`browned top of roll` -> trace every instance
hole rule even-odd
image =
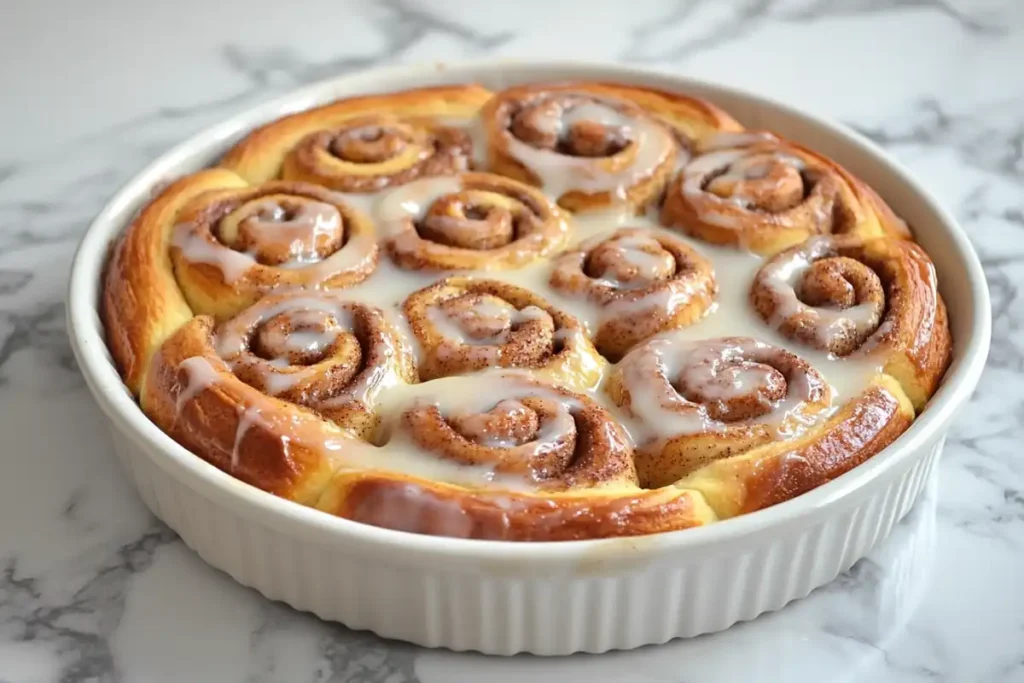
[[[421,88],[398,92],[346,98],[277,119],[253,131],[226,153],[219,165],[235,171],[253,184],[277,178],[304,180],[351,192],[364,192],[401,184],[414,178],[466,170],[472,157],[471,140],[451,122],[468,121],[490,97],[490,91],[478,85],[467,84]]]
[[[636,106],[641,111],[654,116],[685,134],[687,138],[695,140],[718,131],[738,131],[744,128],[729,114],[709,101],[679,93],[647,87],[608,81],[572,81],[570,82],[529,84],[511,87],[496,93],[483,109],[483,118],[504,121],[507,116],[509,127],[516,124],[511,119],[524,107],[548,97],[561,97],[579,93],[588,94],[614,101],[624,101]]]
[[[587,337],[583,325],[575,318],[560,310],[532,291],[500,281],[452,276],[411,294],[403,304],[403,311],[421,352],[419,375],[424,380],[476,371],[486,368],[519,368],[532,370],[570,388],[581,390],[593,388],[599,381],[605,364]]]
[[[464,173],[457,176],[460,190],[439,196],[429,203],[423,216],[407,217],[390,227],[386,248],[393,261],[405,269],[434,271],[453,270],[498,270],[518,267],[550,254],[563,245],[568,234],[568,227],[564,213],[536,189],[511,179],[487,173]]]

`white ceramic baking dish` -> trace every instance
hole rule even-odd
[[[956,221],[898,164],[869,142],[843,128],[760,96],[673,75],[606,64],[500,62],[424,65],[375,70],[320,83],[247,111],[186,141],[158,159],[124,187],[99,214],[83,238],[71,272],[67,319],[72,346],[90,389],[110,421],[114,447],[148,507],[206,561],[268,597],[348,626],[423,645],[500,654],[527,652],[549,655],[622,649],[715,631],[781,607],[837,577],[886,535],[913,504],[936,461],[952,419],[974,390],[988,351],[991,324],[988,292],[980,263]],[[157,184],[208,164],[233,142],[259,123],[339,97],[425,85],[477,81],[496,89],[520,82],[569,79],[621,80],[693,94],[714,101],[749,126],[773,130],[831,156],[865,179],[909,222],[936,265],[955,340],[955,358],[943,386],[911,428],[881,454],[826,485],[776,507],[705,527],[647,537],[538,544],[480,541],[421,536],[358,524],[288,502],[239,482],[182,448],[146,418],[122,383],[106,349],[97,309],[102,268],[111,243]]]

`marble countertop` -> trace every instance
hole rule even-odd
[[[1024,7],[1018,0],[699,0],[566,3],[378,2],[267,3],[267,10],[242,0],[71,3],[45,0],[5,6],[0,45],[0,382],[0,681],[334,681],[338,682],[557,681],[745,682],[1024,681],[1024,461],[1016,444],[1024,435],[1024,310],[1018,297],[1024,278]],[[995,324],[991,355],[980,389],[959,417],[929,491],[892,537],[840,579],[780,612],[711,636],[625,653],[550,659],[525,656],[507,659],[425,650],[346,630],[265,600],[207,566],[148,513],[117,467],[103,421],[77,370],[64,332],[63,301],[69,261],[84,227],[110,195],[143,165],[181,139],[220,118],[300,84],[381,64],[493,56],[601,59],[659,66],[760,91],[852,125],[905,162],[962,222],[981,254],[992,289]]]

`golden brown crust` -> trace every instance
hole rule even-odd
[[[172,229],[182,207],[201,194],[226,187],[242,187],[245,183],[232,173],[220,170],[206,170],[180,179],[163,189],[134,219],[118,242],[106,270],[100,311],[110,350],[126,384],[138,396],[151,357],[162,342],[191,317],[192,312],[177,284],[168,252]]]
[[[496,367],[529,369],[554,383],[581,391],[596,387],[607,364],[588,339],[580,322],[573,317],[559,310],[531,291],[511,284],[492,280],[451,277],[411,294],[403,304],[403,311],[421,351],[419,375],[423,381]]]
[[[789,141],[788,144],[810,159],[815,159],[820,165],[832,167],[841,175],[854,194],[860,204],[866,209],[867,219],[848,231],[865,238],[878,237],[886,237],[902,239],[912,239],[912,234],[909,227],[892,209],[877,191],[836,162],[804,146]]]
[[[661,213],[662,224],[711,243],[744,248],[762,255],[770,255],[802,242],[810,236],[847,232],[865,238],[886,236],[908,239],[910,231],[875,192],[833,160],[796,144],[764,132],[747,132],[736,135],[713,136],[701,141],[696,154],[669,183]]]
[[[426,205],[424,216],[404,216],[388,228],[389,237],[384,244],[391,259],[403,269],[432,271],[487,270],[503,270],[521,267],[561,248],[568,237],[568,226],[564,213],[535,188],[505,177],[486,173],[462,173],[453,178],[459,191],[445,192]],[[414,192],[420,188],[410,185]]]
[[[587,495],[535,496],[512,492],[469,491],[453,486],[372,473],[340,472],[316,507],[332,514],[366,524],[414,533],[475,539],[523,542],[547,542],[634,536],[691,528],[715,522],[715,517],[700,493],[674,487],[652,490],[639,490],[615,494],[596,493]]]
[[[883,353],[889,356],[885,366],[886,373],[897,379],[917,410],[921,411],[939,385],[952,361],[952,340],[945,303],[938,291],[937,276],[932,262],[924,250],[917,244],[903,241],[873,240],[866,244],[867,256],[876,261],[900,265],[898,270],[893,266],[890,301],[900,300],[905,308],[892,313],[893,326],[879,336],[877,349],[865,348],[867,354]],[[890,309],[897,305],[890,303]]]
[[[883,449],[907,429],[914,418],[914,410],[898,383],[890,377],[880,375],[872,386],[858,397],[848,402],[820,428],[796,440],[776,443],[754,449],[746,453],[714,462],[694,472],[680,481],[678,485],[701,492],[721,519],[762,509],[799,496],[849,471]]]
[[[234,377],[227,366],[212,350],[213,321],[206,316],[192,319],[167,340],[154,356],[141,397],[142,408],[153,421],[178,442],[214,466],[251,485],[279,496],[306,504],[314,502],[328,483],[335,467],[326,444],[352,439],[348,433],[301,407],[267,396]]]
[[[643,229],[625,227],[607,235],[586,241],[555,259],[549,285],[566,295],[591,301],[600,306],[604,314],[596,332],[595,343],[602,354],[613,361],[618,360],[633,346],[659,332],[692,324],[704,316],[712,305],[717,289],[712,263],[680,239]]]
[[[377,410],[381,388],[397,381],[414,381],[413,363],[378,310],[332,295],[302,292],[266,298],[240,316],[216,325],[209,316],[194,317],[166,340],[154,356],[140,400],[144,412],[175,439],[213,465],[261,489],[307,504],[316,499],[341,456],[362,446],[355,439],[370,437],[379,422]],[[301,345],[312,338],[319,343]]]
[[[438,141],[439,129],[449,122],[470,120],[490,97],[490,92],[477,84],[423,88],[393,93],[347,98],[281,118],[256,129],[225,154],[219,166],[231,169],[251,183],[256,184],[279,178],[316,182],[344,191],[360,192],[403,183],[416,177],[469,169],[471,156],[460,135],[457,144],[451,145],[452,132],[440,132],[441,146],[446,150],[444,163],[424,162],[432,155],[429,147]],[[333,155],[324,147],[334,139],[314,141],[317,136],[330,136],[350,126],[354,119],[363,126],[378,126],[397,141],[383,148],[383,155],[353,153],[346,159]]]

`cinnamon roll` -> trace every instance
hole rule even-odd
[[[865,389],[853,399],[842,404],[821,424],[791,439],[770,442],[738,454],[730,454],[691,472],[677,482],[676,486],[701,493],[720,519],[753,512],[790,500],[830,481],[856,467],[888,446],[909,427],[914,418],[914,408],[898,383],[889,375],[879,374],[874,376]]]
[[[717,289],[711,262],[681,240],[666,234],[659,234],[647,229],[626,227],[609,234],[595,236],[554,260],[550,286],[563,294],[592,302],[602,307],[602,316],[596,332],[596,346],[606,358],[617,359],[638,342],[664,330],[685,326],[698,320],[709,311]]]
[[[944,302],[938,292],[936,274],[930,259],[918,245],[909,241],[883,238],[865,239],[851,234],[826,237],[815,237],[776,255],[757,272],[751,290],[751,303],[762,319],[787,337],[802,344],[843,357],[865,355],[884,358],[883,371],[897,379],[919,411],[935,391],[950,362],[952,346]]]
[[[511,179],[485,173],[466,173],[455,176],[414,182],[388,195],[382,202],[379,213],[386,232],[385,248],[393,261],[404,269],[433,271],[448,270],[500,270],[520,267],[552,253],[564,245],[568,237],[568,224],[562,212],[537,190]]]
[[[698,341],[687,340],[676,332],[665,332],[634,348],[612,371],[606,388],[613,401],[642,426],[638,433],[637,467],[644,485],[665,486],[707,463],[776,440],[792,438],[817,422],[831,404],[831,388],[819,372],[804,360],[785,350],[751,338],[722,338]]]
[[[593,388],[599,382],[606,364],[588,339],[581,323],[573,317],[558,310],[529,290],[499,281],[455,277],[447,279],[412,294],[404,303],[404,314],[420,347],[419,376],[424,380],[500,367],[529,369],[557,384],[582,390]]]
[[[890,236],[906,238],[910,232],[877,194],[839,165],[823,156],[764,132],[713,134],[699,142],[694,157],[686,163],[669,185],[661,212],[662,224],[711,243],[741,247],[760,254],[772,254],[800,242],[813,235],[849,232],[863,237]]]
[[[588,398],[520,374],[490,373],[440,380],[432,390],[409,397],[395,412],[380,471],[339,470],[317,505],[318,509],[361,522],[409,532],[468,538],[517,541],[552,541],[630,535],[690,527],[710,522],[714,518],[700,494],[674,488],[643,490],[638,486],[628,437],[607,411]]]
[[[481,116],[486,133],[489,170],[538,186],[569,210],[580,211],[622,202],[639,208],[659,195],[689,139],[716,130],[740,130],[738,122],[708,103],[669,93],[622,85],[583,82],[566,84],[534,84],[515,87],[497,93],[482,109]]]
[[[255,187],[231,188],[205,193],[183,207],[170,231],[168,253],[182,291],[194,311],[221,319],[232,315],[273,289],[303,287],[344,288],[361,282],[373,272],[379,258],[374,227],[368,216],[334,193],[312,184],[274,181]]]
[[[327,483],[343,451],[358,449],[357,441],[371,437],[380,420],[377,411],[381,392],[394,385],[416,381],[413,360],[379,310],[334,295],[300,292],[266,298],[235,317],[218,324],[209,316],[195,316],[166,339],[152,358],[139,401],[148,416],[175,439],[213,465],[258,488],[311,505]]]
[[[309,182],[347,193],[368,193],[400,185],[415,179],[471,170],[474,155],[473,142],[465,128],[491,94],[477,85],[425,88],[403,92],[344,99],[278,119],[254,131],[230,150],[220,162],[221,167],[232,169],[252,184],[278,179]]]

